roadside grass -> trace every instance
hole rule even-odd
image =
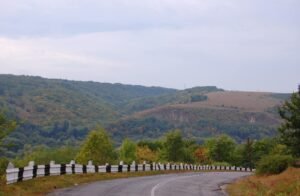
[[[183,170],[179,171],[172,170],[170,171],[155,171],[139,172],[117,173],[106,173],[84,174],[65,175],[57,176],[50,176],[38,178],[9,185],[6,185],[4,175],[0,181],[0,196],[35,196],[44,195],[53,191],[57,189],[75,186],[91,182],[106,180],[110,180],[120,178],[124,178],[145,176],[176,173],[180,173],[193,172],[189,170]]]
[[[228,185],[227,192],[232,196],[293,196],[300,195],[300,168],[289,168],[281,174],[276,175],[262,176],[257,176],[259,175],[247,177],[237,181],[232,184]]]

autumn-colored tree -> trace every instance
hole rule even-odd
[[[158,152],[152,151],[149,147],[145,146],[138,146],[137,151],[137,161],[141,163],[142,162],[144,161],[149,162],[154,162],[158,160]]]
[[[206,164],[209,163],[209,159],[208,152],[207,148],[203,147],[198,147],[195,152],[194,155],[196,159],[197,162],[202,164]]]

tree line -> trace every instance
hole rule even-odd
[[[67,163],[71,160],[75,159],[77,163],[86,164],[89,160],[93,160],[94,164],[100,165],[108,163],[113,164],[117,164],[121,160],[128,164],[134,161],[141,163],[144,161],[153,162],[188,163],[218,165],[230,165],[257,168],[258,173],[280,173],[300,157],[300,92],[293,94],[290,99],[283,104],[279,109],[279,113],[283,120],[282,124],[279,128],[279,133],[276,137],[259,140],[253,140],[249,138],[242,143],[238,143],[230,136],[224,134],[206,139],[203,144],[199,144],[194,140],[183,137],[180,130],[171,130],[159,139],[153,140],[142,140],[135,142],[127,138],[123,140],[121,145],[116,148],[113,141],[108,133],[103,128],[98,127],[90,131],[80,147],[69,146],[51,149],[42,146],[34,148],[25,149],[23,156],[12,160],[18,166],[25,166],[29,161],[33,160],[38,164],[47,164],[51,160],[61,163]],[[0,115],[0,147],[5,148],[3,141],[4,137],[10,133],[16,126],[15,122],[6,119],[4,115]],[[0,162],[0,167],[3,169],[8,160],[2,158]]]

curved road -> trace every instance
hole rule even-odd
[[[70,188],[58,190],[48,195],[55,196],[65,195],[80,196],[84,195],[91,196],[211,196],[226,195],[220,188],[221,185],[227,184],[237,179],[252,174],[247,172],[199,172],[197,173],[193,173],[173,174],[131,178],[106,181],[101,181]]]

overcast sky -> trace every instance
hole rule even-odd
[[[229,90],[270,91],[277,92],[291,92],[295,90],[300,82],[300,0],[294,0],[0,0],[0,73],[23,75],[36,75],[51,78],[58,78],[78,80],[89,80],[114,83],[139,84],[149,86],[161,86],[181,89],[196,86],[214,85]]]

